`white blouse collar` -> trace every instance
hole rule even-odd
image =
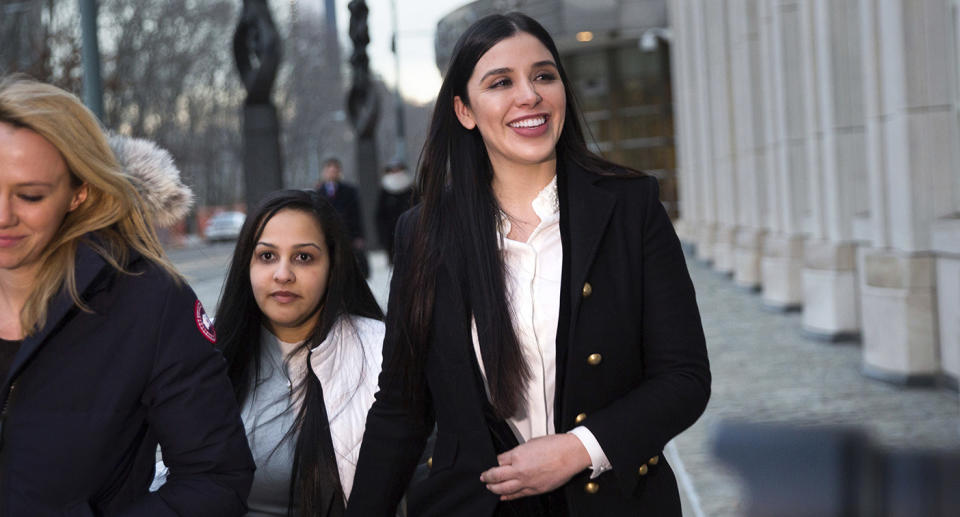
[[[538,193],[531,203],[532,208],[541,221],[541,224],[552,222],[555,219],[559,220],[559,202],[557,184],[557,177],[555,174],[550,182]],[[510,233],[512,226],[506,212],[500,211],[500,232],[503,237]]]

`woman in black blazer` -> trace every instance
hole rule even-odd
[[[587,150],[574,100],[553,41],[537,21],[517,13],[481,18],[459,39],[438,97],[417,181],[423,202],[398,223],[396,269],[392,282],[380,390],[369,414],[348,516],[390,516],[402,496],[428,433],[436,426],[436,443],[427,479],[414,485],[407,496],[410,516],[572,515],[681,515],[676,481],[661,452],[667,442],[699,418],[710,395],[710,373],[697,305],[679,242],[659,199],[656,179],[607,162]]]

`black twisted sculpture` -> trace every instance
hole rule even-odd
[[[281,40],[265,0],[244,0],[240,19],[233,38],[233,50],[238,72],[247,92],[243,110],[244,118],[244,147],[243,156],[246,202],[248,207],[254,207],[264,195],[282,187],[282,161],[279,142],[279,121],[270,97],[281,59]]]
[[[352,70],[352,85],[348,93],[347,106],[350,120],[359,138],[373,138],[379,115],[379,99],[374,90],[369,67],[369,60],[365,48],[370,42],[367,23],[368,8],[364,0],[353,0],[347,5],[351,13],[349,35],[353,43],[354,49],[350,59]]]

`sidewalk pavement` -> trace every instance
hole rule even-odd
[[[678,473],[686,516],[722,517],[743,515],[747,502],[737,479],[711,456],[710,441],[719,422],[727,419],[771,423],[788,423],[800,426],[819,425],[854,425],[864,429],[875,443],[892,448],[960,450],[960,405],[957,393],[944,389],[899,387],[870,379],[860,374],[861,350],[859,343],[830,344],[809,339],[801,334],[801,313],[774,313],[764,309],[759,294],[737,288],[729,277],[688,256],[688,265],[696,290],[707,342],[713,378],[712,396],[706,411],[696,424],[676,438],[666,452]]]

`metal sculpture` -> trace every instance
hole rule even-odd
[[[365,48],[370,42],[367,23],[368,9],[364,0],[353,0],[347,5],[351,13],[349,35],[354,45],[354,49],[350,59],[353,81],[348,95],[347,104],[351,123],[359,138],[371,138],[374,134],[379,114],[379,100],[375,92],[369,69],[369,60]]]
[[[282,161],[279,142],[279,123],[276,110],[271,101],[270,96],[281,58],[281,40],[265,0],[244,0],[242,13],[233,39],[233,49],[238,71],[247,93],[243,109],[244,135],[243,157],[246,201],[248,209],[252,209],[266,194],[282,187]]]
[[[365,49],[370,42],[367,23],[368,8],[364,0],[351,0],[348,5],[350,13],[349,35],[354,47],[350,60],[352,72],[352,82],[347,99],[347,109],[350,122],[354,129],[356,138],[356,169],[365,227],[374,228],[373,213],[372,209],[375,205],[379,173],[378,157],[375,133],[379,115],[379,101],[369,69],[369,60]]]

